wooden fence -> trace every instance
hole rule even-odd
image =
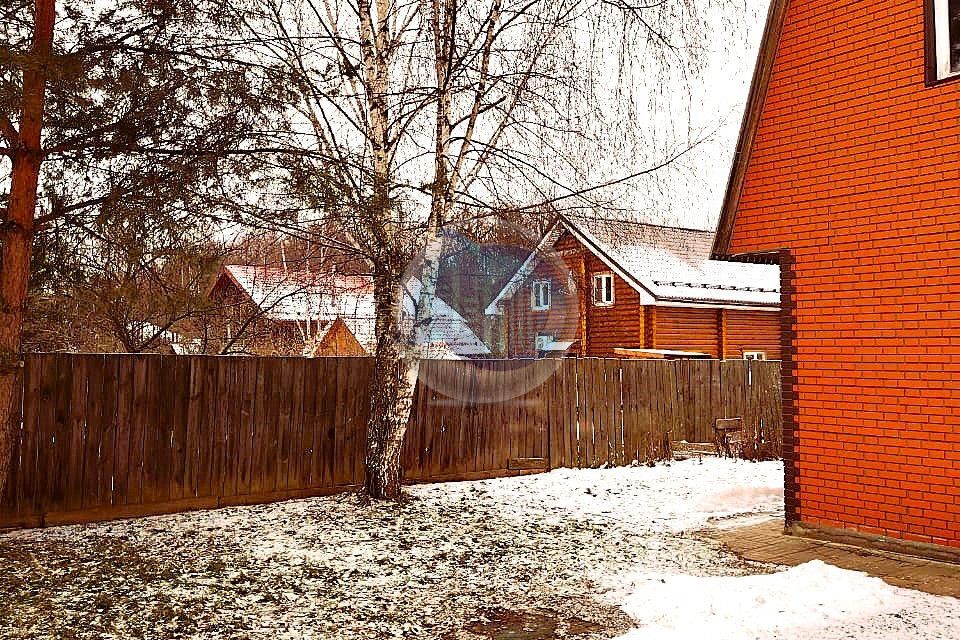
[[[22,401],[14,418],[13,461],[0,506],[0,528],[82,522],[318,495],[350,489],[362,482],[368,386],[373,363],[367,358],[268,358],[140,355],[42,354],[27,357],[19,385]],[[743,416],[746,425],[763,425],[769,433],[780,430],[779,363],[735,361],[626,361],[606,359],[565,359],[561,361],[490,360],[481,362],[425,361],[403,452],[405,480],[415,482],[507,476],[554,468],[628,464],[666,455],[670,440],[712,441],[715,418]],[[532,380],[542,382],[516,398],[504,396]]]

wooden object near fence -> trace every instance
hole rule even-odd
[[[86,522],[320,495],[352,489],[362,484],[368,388],[373,362],[366,358],[277,358],[93,354],[39,354],[26,357],[13,424],[13,461],[0,503],[0,528]],[[551,468],[624,465],[667,457],[671,440],[711,442],[717,418],[742,417],[745,428],[778,447],[780,429],[779,366],[778,362],[571,359],[550,360],[426,361],[422,365],[402,457],[406,482],[474,479],[534,473]]]

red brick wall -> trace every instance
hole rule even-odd
[[[923,542],[960,546],[960,227],[960,81],[925,87],[923,0],[864,2],[794,0],[790,3],[766,101],[747,172],[732,240],[731,253],[788,248],[793,280],[792,387],[796,434],[797,518],[809,524],[846,528]]]

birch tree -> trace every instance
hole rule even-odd
[[[219,55],[238,56],[270,77],[288,80],[288,104],[265,146],[287,151],[295,159],[294,181],[304,202],[310,203],[311,174],[323,172],[322,185],[332,194],[313,215],[335,219],[347,233],[349,246],[370,265],[375,288],[377,345],[368,424],[365,493],[372,499],[400,497],[400,453],[422,354],[419,347],[427,340],[445,228],[476,212],[512,208],[519,201],[531,209],[564,203],[591,206],[610,185],[622,184],[670,163],[690,147],[675,149],[609,179],[591,181],[583,150],[600,135],[613,134],[625,146],[642,123],[619,121],[604,130],[603,115],[595,102],[597,84],[631,84],[622,71],[600,68],[598,48],[625,68],[627,61],[649,69],[653,79],[672,62],[695,57],[687,47],[703,33],[703,18],[693,0],[646,3],[612,0],[251,0],[236,7],[247,30],[238,42],[223,41]],[[405,324],[401,318],[405,295],[415,299],[415,313]]]
[[[368,426],[365,492],[373,499],[400,497],[399,458],[422,354],[418,348],[429,333],[444,229],[484,211],[596,204],[608,189],[670,164],[689,147],[647,153],[635,132],[652,128],[626,108],[603,111],[597,86],[629,87],[637,77],[651,83],[674,63],[685,68],[706,29],[695,0],[636,3],[626,0],[236,0],[232,2],[123,2],[94,21],[76,19],[84,2],[62,0],[72,49],[54,41],[54,0],[36,0],[30,20],[19,19],[26,0],[0,12],[0,27],[26,28],[31,34],[29,46],[16,42],[0,48],[0,157],[10,161],[10,191],[4,207],[0,280],[0,423],[6,426],[20,351],[20,337],[33,234],[52,220],[70,220],[83,228],[85,215],[97,215],[146,191],[156,196],[144,210],[187,222],[201,216],[194,205],[202,200],[218,217],[207,218],[214,225],[240,224],[300,235],[304,225],[338,228],[337,236],[310,239],[354,255],[369,267],[374,283],[377,345]],[[612,176],[600,150],[630,149],[639,160]],[[10,442],[5,427],[0,438],[0,478],[4,477]],[[45,94],[55,99],[42,136]],[[404,301],[415,297],[413,318],[403,318]],[[44,190],[43,207],[37,208],[38,184]]]

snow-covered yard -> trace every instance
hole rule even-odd
[[[488,638],[793,638],[960,638],[960,601],[897,589],[873,578],[814,562],[788,570],[746,564],[719,548],[703,530],[780,514],[782,465],[709,459],[649,467],[554,472],[520,478],[412,487],[410,501],[402,506],[360,506],[352,495],[93,525],[11,533],[0,537],[0,636],[7,638],[176,638],[417,638],[446,640]]]

